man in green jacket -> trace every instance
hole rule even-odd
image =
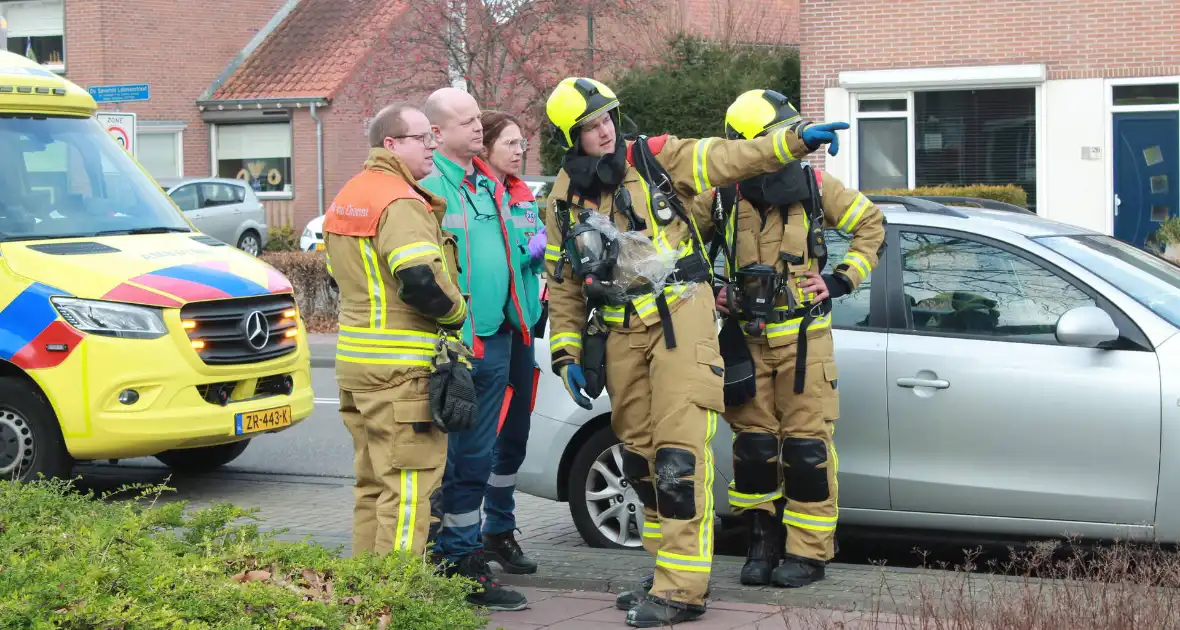
[[[440,142],[435,154],[435,172],[421,181],[425,188],[448,201],[442,228],[457,239],[460,290],[470,295],[469,315],[462,330],[463,338],[475,353],[473,376],[479,409],[475,427],[449,437],[448,460],[442,485],[441,526],[437,535],[435,552],[451,566],[451,570],[481,583],[483,604],[492,610],[517,610],[527,605],[525,596],[498,586],[484,557],[485,542],[496,559],[511,558],[513,566],[535,571],[535,564],[522,554],[510,531],[486,540],[481,537],[481,508],[491,476],[498,429],[509,379],[510,360],[514,343],[532,346],[531,329],[540,314],[539,283],[529,254],[527,232],[535,231],[515,221],[510,206],[510,195],[503,183],[495,180],[476,156],[481,152],[483,135],[479,106],[469,94],[454,88],[442,88],[428,97],[424,110]]]

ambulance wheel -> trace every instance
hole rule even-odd
[[[641,534],[643,523],[642,503],[621,473],[622,445],[607,423],[585,441],[573,461],[568,479],[567,494],[572,518],[579,532],[588,545],[599,548],[636,549],[642,546]]]
[[[212,446],[186,449],[178,449],[161,452],[154,457],[174,471],[186,473],[201,473],[210,472],[231,462],[241,455],[246,449],[251,439],[247,439],[236,442]]]
[[[64,478],[71,472],[74,462],[67,451],[58,421],[51,406],[38,389],[23,378],[3,377],[0,381],[0,480],[35,481],[42,475],[46,478]]]

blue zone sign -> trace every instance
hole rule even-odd
[[[88,87],[88,91],[95,101],[100,103],[107,102],[120,102],[143,101],[150,100],[150,86],[146,84],[135,84],[96,86]]]

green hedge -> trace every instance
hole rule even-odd
[[[1028,209],[1028,197],[1026,192],[1020,187],[1013,185],[980,185],[952,186],[948,185],[927,187],[919,187],[912,189],[896,189],[862,190],[866,194],[875,194],[905,196],[909,195],[974,197],[999,201],[1019,206]]]
[[[670,41],[664,58],[654,65],[632,69],[615,78],[602,78],[619,96],[621,113],[633,121],[636,128],[623,131],[639,131],[650,136],[666,133],[687,138],[723,136],[725,111],[737,96],[749,89],[773,89],[787,95],[798,108],[800,88],[800,60],[795,48],[760,46],[724,47],[696,37],[681,35]],[[547,132],[543,130],[542,163],[543,173],[551,175],[558,171],[563,150],[553,142]]]
[[[483,628],[488,620],[465,602],[471,582],[438,577],[424,560],[401,553],[340,558],[336,551],[304,542],[282,542],[259,532],[257,524],[234,524],[254,513],[225,503],[186,515],[183,501],[159,504],[151,500],[166,487],[139,487],[140,493],[122,500],[96,500],[92,494],[76,493],[68,480],[30,483],[0,482],[0,628],[133,629],[147,628],[241,630],[376,628],[426,630],[461,630]]]

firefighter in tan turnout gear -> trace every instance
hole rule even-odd
[[[846,187],[833,176],[794,161],[775,173],[750,178],[716,192],[714,220],[724,245],[728,282],[718,293],[718,309],[726,315],[719,342],[727,366],[725,419],[732,425],[734,476],[729,495],[731,507],[742,514],[750,530],[749,556],[740,576],[742,584],[800,587],[823,578],[825,565],[833,556],[838,509],[837,456],[832,439],[839,406],[830,317],[831,300],[852,292],[867,278],[876,264],[885,234],[883,213],[860,192]],[[783,94],[768,90],[751,90],[739,96],[728,109],[725,122],[727,137],[751,139],[770,136],[801,118]],[[833,260],[828,274],[825,227],[851,234],[851,243],[842,260]],[[778,527],[776,505],[781,508],[785,534],[785,556]]]
[[[454,242],[444,240],[440,225],[446,205],[415,182],[430,172],[435,139],[425,116],[417,108],[395,104],[377,113],[369,132],[371,149],[363,171],[346,184],[327,210],[324,228],[328,268],[339,288],[339,330],[335,369],[340,389],[340,411],[355,444],[355,493],[353,553],[405,550],[424,554],[430,520],[430,495],[440,484],[446,461],[447,436],[444,431],[463,429],[439,423],[432,409],[432,363],[444,339],[443,330],[460,330],[467,313],[466,302],[458,290]]]
[[[617,601],[631,627],[655,627],[696,619],[704,613],[713,552],[713,462],[709,445],[723,407],[723,366],[717,343],[712,276],[697,223],[681,203],[715,187],[776,170],[835,138],[834,130],[847,124],[801,125],[756,140],[686,139],[664,136],[625,141],[619,131],[619,102],[608,86],[589,78],[566,78],[554,90],[547,101],[547,114],[567,152],[551,193],[547,217],[551,364],[576,402],[587,409],[605,384],[613,405],[612,428],[625,445],[621,471],[644,503],[643,542],[656,559],[656,569],[646,594],[624,593]]]

